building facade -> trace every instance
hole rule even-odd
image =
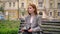
[[[5,15],[5,18],[8,19],[13,20],[18,19],[22,16],[26,16],[27,14],[27,8],[30,2],[31,3],[32,3],[36,5],[37,6],[38,14],[41,12],[42,14],[42,18],[51,19],[60,19],[60,0],[7,0],[3,1],[5,0],[0,0],[0,3],[3,3],[5,12],[4,11]]]

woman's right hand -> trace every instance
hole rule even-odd
[[[24,32],[23,28],[22,30],[21,28],[21,32]]]

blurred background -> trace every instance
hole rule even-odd
[[[20,23],[20,18],[23,18],[27,16],[28,15],[27,10],[29,3],[32,3],[36,5],[38,11],[37,11],[39,16],[40,14],[42,18],[42,25],[41,25],[44,33],[47,34],[59,34],[60,30],[60,0],[0,0],[0,34],[18,34],[19,27],[21,22]]]

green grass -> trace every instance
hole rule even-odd
[[[20,23],[20,21],[14,21],[4,20],[0,20],[0,34],[18,34],[19,27]]]

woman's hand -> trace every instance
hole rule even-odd
[[[29,29],[28,32],[32,32],[32,29]]]
[[[22,30],[21,28],[21,32],[24,32],[23,28]]]

